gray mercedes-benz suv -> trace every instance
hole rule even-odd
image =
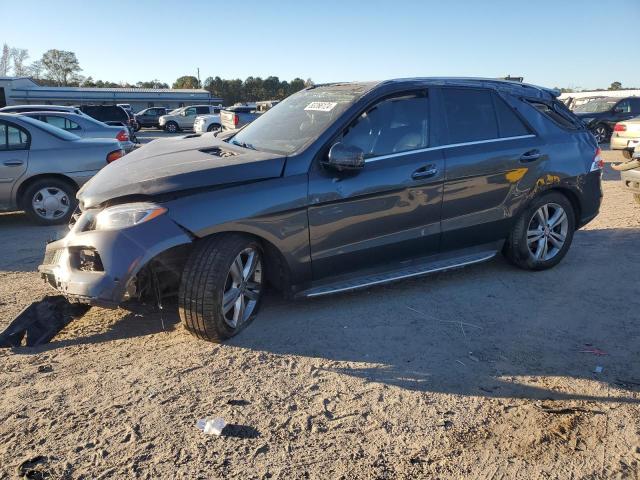
[[[291,297],[316,297],[485,261],[502,251],[514,265],[534,271],[556,266],[570,247],[574,232],[596,216],[600,207],[602,162],[595,138],[556,97],[558,92],[520,83],[479,79],[416,78],[369,83],[345,83],[313,86],[294,94],[240,130],[154,141],[105,168],[78,192],[81,213],[65,238],[49,244],[40,271],[52,286],[74,301],[114,307],[129,299],[177,294],[179,313],[186,328],[202,339],[219,341],[234,335],[256,317],[267,283]]]

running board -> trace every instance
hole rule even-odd
[[[304,292],[300,292],[300,296],[309,297],[315,297],[353,290],[392,282],[400,280],[458,268],[489,260],[495,256],[498,252],[491,250],[443,260],[439,260],[385,272],[362,276],[343,281],[312,288]]]

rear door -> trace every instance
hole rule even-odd
[[[446,166],[442,212],[442,250],[447,251],[490,243],[506,238],[509,231],[514,202],[519,197],[518,182],[526,175],[535,175],[546,158],[545,146],[519,116],[513,108],[494,91],[480,88],[452,88],[441,88],[443,120],[446,129],[444,151]]]
[[[367,108],[343,132],[340,141],[347,146],[355,146],[365,152],[365,167],[356,172],[337,172],[324,167],[317,161],[310,171],[309,184],[310,205],[308,212],[313,275],[314,281],[342,274],[379,266],[397,267],[402,261],[438,253],[440,237],[440,218],[443,183],[443,154],[441,149],[430,149],[430,99],[425,89],[397,94],[384,99]]]
[[[12,191],[16,181],[27,171],[29,153],[30,139],[29,132],[16,124],[0,121],[0,208],[8,209],[13,207],[12,196]]]

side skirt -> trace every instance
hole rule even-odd
[[[380,272],[376,272],[343,279],[313,287],[298,293],[295,297],[315,297],[353,290],[392,282],[405,279],[458,268],[490,260],[499,252],[492,249],[441,259],[435,259],[419,261],[403,267]]]

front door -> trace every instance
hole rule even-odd
[[[358,147],[364,152],[366,161],[364,168],[356,172],[336,172],[315,162],[310,173],[309,188],[310,206],[308,210],[313,277],[315,281],[376,266],[396,266],[404,260],[437,253],[439,248],[441,206],[443,186],[444,164],[441,150],[429,148],[430,104],[427,90],[392,96],[380,101],[364,111],[342,134],[339,140],[345,145]]]
[[[12,203],[12,191],[17,180],[26,172],[28,161],[29,136],[27,131],[16,125],[8,122],[0,121],[0,209],[8,209],[13,207]]]

